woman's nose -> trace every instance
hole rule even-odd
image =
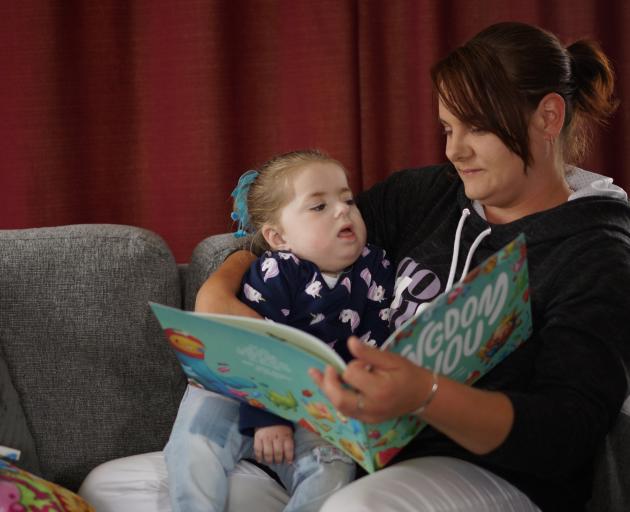
[[[470,148],[467,144],[464,137],[458,134],[453,133],[447,140],[446,147],[446,155],[448,159],[452,162],[461,161],[470,156]]]

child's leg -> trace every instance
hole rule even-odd
[[[293,464],[271,465],[272,469],[277,473],[291,496],[284,512],[313,512],[318,511],[326,499],[333,493],[350,482],[354,479],[356,467],[352,459],[341,451],[324,440],[320,436],[300,427],[296,427],[294,435],[295,447],[295,460]]]
[[[223,512],[226,503],[228,486],[227,475],[247,451],[251,450],[251,438],[241,436],[238,430],[239,404],[235,401],[229,400],[213,393],[189,386],[182,400],[165,452],[169,481],[169,490],[173,512]]]

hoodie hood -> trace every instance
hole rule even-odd
[[[565,178],[570,188],[574,192],[569,196],[569,201],[584,197],[607,197],[627,201],[627,193],[620,187],[614,184],[612,178],[604,176],[572,166],[568,166]]]

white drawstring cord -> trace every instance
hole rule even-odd
[[[458,261],[459,247],[461,239],[461,235],[466,218],[470,215],[470,210],[467,208],[463,208],[461,217],[460,217],[456,231],[453,250],[453,255],[446,286],[445,291],[447,291],[451,289],[454,283],[455,274]],[[468,272],[474,254],[478,246],[485,237],[491,234],[491,228],[489,227],[478,235],[469,249],[464,267],[460,279],[461,282]]]
[[[448,290],[452,287],[455,275],[458,259],[459,249],[461,234],[465,220],[470,215],[470,211],[468,208],[464,208],[460,217],[456,231],[453,249],[453,253],[451,265],[445,291]]]
[[[461,235],[466,218],[470,215],[470,210],[464,207],[456,231],[452,259],[446,286],[444,293],[448,292],[452,288],[458,260],[459,248],[461,239]],[[468,252],[466,260],[460,279],[462,281],[468,272],[473,256],[477,248],[484,238],[491,234],[491,228],[489,227],[477,235]],[[429,306],[431,302],[424,302],[418,306],[414,314],[415,317],[420,316],[425,309]],[[425,407],[429,404],[426,402]]]
[[[491,233],[491,228],[489,227],[480,233],[474,241],[469,250],[465,264],[464,268],[460,277],[460,282],[467,275],[473,255],[476,249],[483,239]]]

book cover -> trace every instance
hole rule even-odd
[[[365,424],[338,412],[308,376],[308,368],[324,369],[329,364],[342,373],[346,363],[327,345],[309,334],[289,326],[259,319],[189,312],[153,303],[152,308],[190,381],[207,389],[269,411],[318,433],[348,454],[370,473],[385,466],[425,425],[418,416],[406,415],[377,424]],[[401,354],[417,364],[464,383],[471,384],[495,366],[530,336],[532,328],[525,238],[522,234],[474,269],[459,283],[436,299],[420,313],[396,329],[384,344],[385,349]]]

